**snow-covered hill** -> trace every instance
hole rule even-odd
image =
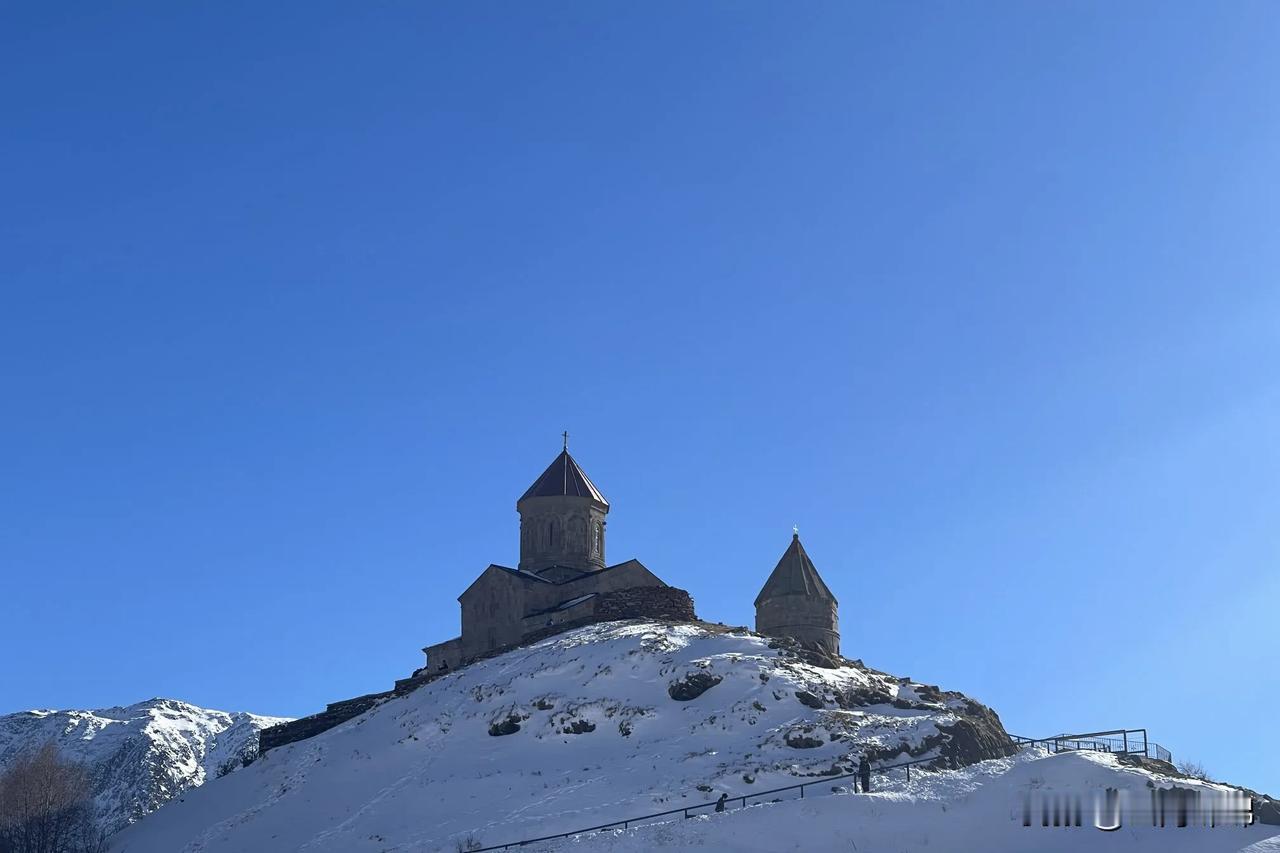
[[[21,753],[51,741],[57,744],[65,757],[88,767],[100,821],[109,832],[116,830],[148,814],[182,792],[240,768],[257,755],[258,731],[283,719],[205,709],[176,700],[154,699],[129,706],[95,710],[36,710],[0,716],[0,770]]]
[[[700,626],[628,621],[581,628],[459,670],[311,739],[272,750],[246,769],[190,792],[112,839],[113,853],[284,853],[424,853],[511,842],[676,807],[713,802],[722,791],[734,795],[812,780],[849,768],[867,752],[889,763],[911,755],[954,756],[966,763],[1003,743],[999,721],[989,710],[965,697],[856,666],[828,669],[812,666],[762,637]],[[555,842],[541,849],[684,849],[732,850],[837,849],[822,838],[834,823],[885,818],[888,826],[919,830],[900,843],[856,846],[874,850],[1035,849],[1039,841],[995,849],[958,844],[937,823],[939,814],[974,804],[962,826],[1009,819],[1014,793],[1038,782],[1128,780],[1139,788],[1155,776],[1080,756],[1032,756],[1027,753],[933,774],[883,780],[887,794],[817,797],[847,783],[823,783],[801,804],[781,803],[621,834]],[[1259,830],[1239,830],[1236,840],[1262,838]],[[1077,765],[1097,772],[1090,776],[1071,771]]]

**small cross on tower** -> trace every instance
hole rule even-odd
[[[567,430],[562,433],[563,441],[563,449],[567,452],[567,448],[569,436]]]

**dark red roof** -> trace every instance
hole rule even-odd
[[[518,502],[533,497],[572,496],[589,498],[608,507],[608,502],[569,453],[565,449],[520,498]]]
[[[796,534],[788,548],[771,574],[755,600],[756,607],[765,599],[791,595],[801,595],[834,601],[836,600],[818,573]]]

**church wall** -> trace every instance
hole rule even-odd
[[[581,624],[595,615],[596,598],[592,597],[569,608],[531,615],[522,619],[522,640],[534,632],[569,624]]]
[[[639,561],[634,559],[609,568],[601,572],[558,586],[562,599],[592,591],[603,593],[640,586],[665,586],[664,582],[651,572]]]
[[[594,592],[601,593],[641,586],[665,586],[664,582],[658,578],[638,561],[633,560],[598,572],[594,572],[564,583],[552,584],[525,584],[525,606],[518,615],[549,609],[572,598]]]
[[[538,572],[538,576],[554,583],[561,583],[577,579],[583,576],[583,570],[570,568],[562,566],[556,566]]]
[[[428,647],[423,650],[426,656],[425,668],[429,671],[434,672],[444,669],[450,670],[455,669],[462,664],[463,659],[462,644],[462,637],[457,637],[445,642]]]
[[[513,576],[500,568],[490,567],[460,598],[462,617],[461,655],[464,659],[476,656],[490,649],[518,642],[523,634],[522,617],[530,609],[527,595],[529,582]]]
[[[665,588],[665,584],[638,561],[632,560],[604,570],[590,573],[574,580],[559,584],[541,583],[514,576],[501,568],[489,567],[460,598],[462,617],[462,635],[456,648],[446,643],[435,649],[434,658],[428,651],[428,666],[433,672],[442,660],[453,667],[498,648],[520,645],[530,631],[545,629],[572,622],[591,621],[595,606],[593,598],[564,611],[552,610],[557,606],[576,597],[593,593],[604,594],[636,588]]]
[[[685,590],[664,585],[634,587],[601,594],[589,600],[591,606],[583,608],[574,607],[562,613],[573,616],[553,624],[534,628],[523,637],[522,645],[532,644],[555,634],[594,623],[627,619],[656,619],[677,622],[691,622],[697,620],[692,599]]]

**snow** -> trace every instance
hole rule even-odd
[[[454,850],[468,837],[487,845],[512,842],[639,815],[809,781],[844,766],[869,746],[917,749],[963,713],[962,702],[922,703],[911,709],[878,704],[852,709],[809,707],[795,693],[865,688],[893,696],[918,695],[919,686],[852,665],[836,670],[815,668],[783,654],[760,637],[695,626],[632,622],[585,627],[470,666],[392,700],[318,737],[275,749],[247,768],[189,792],[112,839],[113,853],[217,853],[273,851],[316,853],[399,853]],[[1117,767],[1109,756],[1027,754],[951,772],[913,773],[912,780],[879,777],[885,793],[814,796],[842,783],[816,785],[804,801],[762,805],[726,814],[541,845],[539,849],[630,850],[703,848],[713,850],[856,849],[862,850],[1043,849],[1052,831],[1008,826],[1017,793],[1034,784],[1046,789],[1120,784],[1141,787],[1156,777]],[[691,701],[673,700],[667,686],[698,672],[721,680]],[[1195,849],[1235,849],[1266,837],[1262,831],[1231,829],[1236,846]],[[990,833],[995,845],[953,846]]]

